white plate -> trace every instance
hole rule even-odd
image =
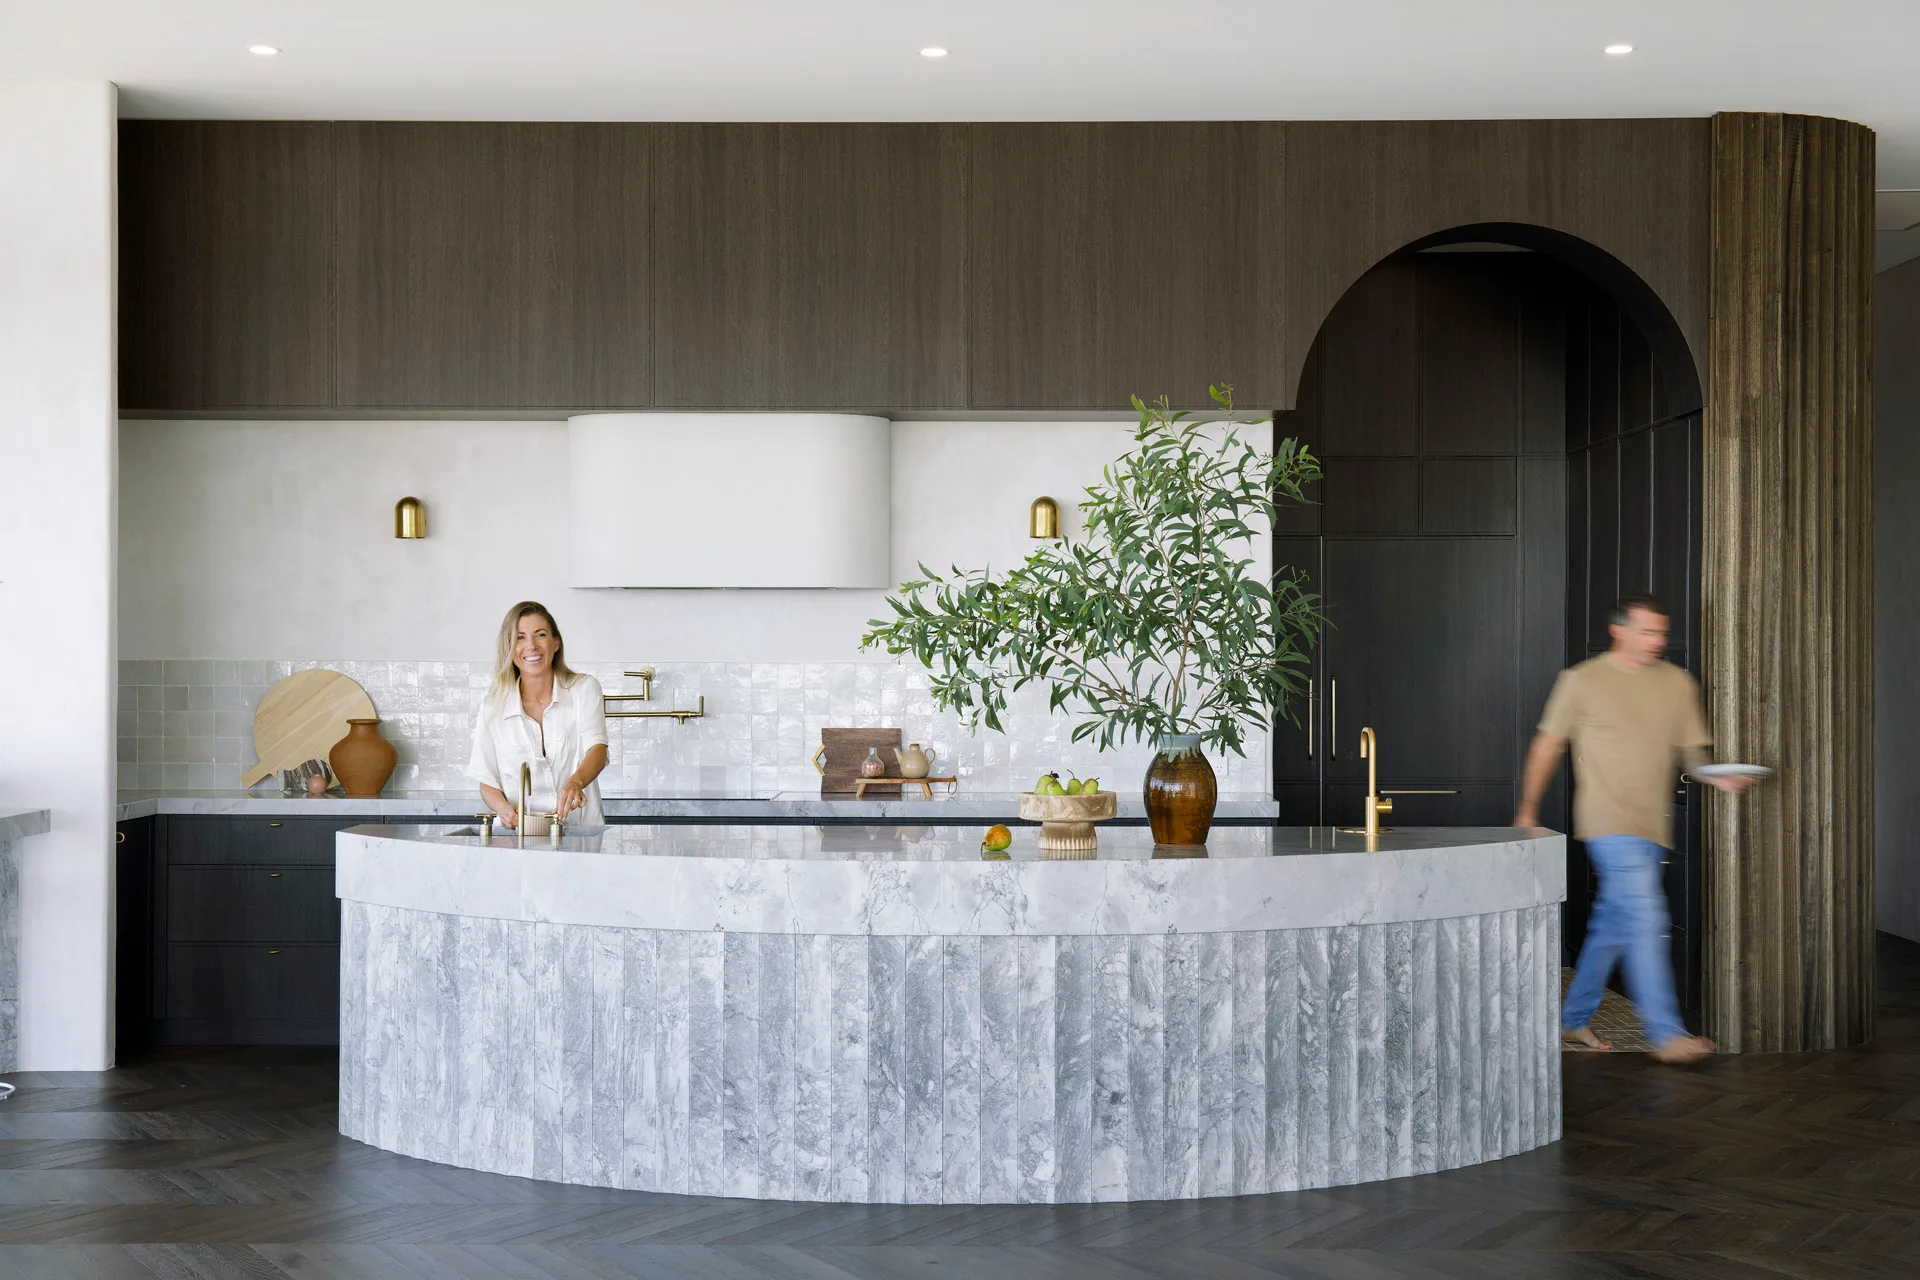
[[[1774,771],[1770,767],[1743,763],[1713,763],[1687,770],[1693,776],[1705,779],[1724,777],[1733,778],[1763,778],[1770,777]]]

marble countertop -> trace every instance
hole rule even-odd
[[[1006,859],[982,858],[979,827],[877,825],[834,828],[762,826],[616,826],[568,835],[555,850],[546,840],[496,836],[484,845],[470,826],[364,826],[339,835],[335,890],[343,899],[461,916],[633,928],[860,935],[1050,935],[1241,931],[1441,919],[1536,907],[1565,899],[1565,838],[1545,830],[1453,828],[1402,829],[1376,842],[1324,828],[1216,827],[1203,857],[1159,857],[1147,830],[1103,826],[1095,858],[1042,860],[1035,849],[1036,833],[1022,828]]]
[[[790,791],[750,794],[603,794],[603,810],[609,818],[800,819],[949,822],[1007,821],[1017,817],[1017,792],[959,792],[948,796],[938,785],[931,801],[920,796],[855,800],[822,798],[817,792]],[[273,791],[120,791],[116,819],[123,821],[157,815],[242,815],[468,819],[481,808],[476,792],[443,790],[393,791],[371,798],[285,796]],[[1228,793],[1220,797],[1215,821],[1272,821],[1280,815],[1277,801],[1262,795]],[[1142,819],[1145,811],[1139,795],[1122,793],[1119,800],[1119,817]]]
[[[45,833],[50,830],[50,810],[21,810],[0,806],[0,843],[9,843],[33,835]]]

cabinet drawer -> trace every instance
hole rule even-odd
[[[338,902],[334,895],[334,873],[330,866],[176,866],[168,869],[167,936],[168,942],[338,942],[340,934]]]
[[[172,1019],[221,1021],[338,1018],[339,947],[320,945],[201,945],[175,944],[169,947],[167,1015]]]
[[[336,832],[351,826],[379,819],[230,816],[174,816],[167,819],[167,861],[173,865],[212,864],[332,864]]]

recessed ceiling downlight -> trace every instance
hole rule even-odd
[[[931,46],[920,49],[921,57],[932,59],[944,58],[948,55],[948,51],[945,47]]]
[[[255,44],[248,47],[248,52],[258,57],[272,57],[280,54],[280,48],[264,44]]]
[[[1603,51],[1606,55],[1617,56],[1624,56],[1630,54],[1634,51],[1634,46],[1630,44],[1619,43],[1606,46]]]

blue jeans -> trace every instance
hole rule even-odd
[[[1668,910],[1662,874],[1666,849],[1642,837],[1609,834],[1585,840],[1588,857],[1598,875],[1599,887],[1575,973],[1565,997],[1562,1028],[1571,1032],[1587,1026],[1599,1007],[1607,980],[1616,964],[1624,964],[1628,995],[1638,1008],[1650,1042],[1657,1047],[1687,1032],[1679,1017],[1671,967]]]

